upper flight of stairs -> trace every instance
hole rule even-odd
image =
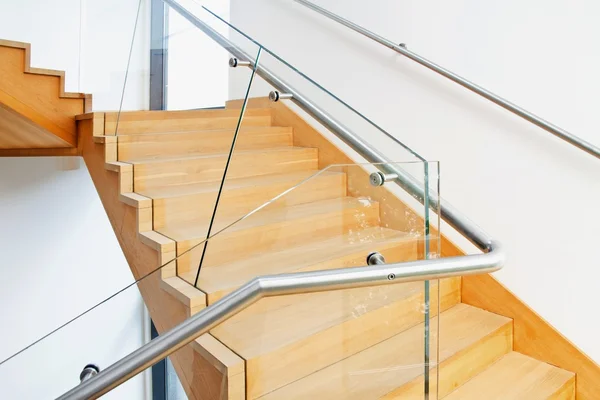
[[[385,188],[372,188],[368,183],[368,173],[359,167],[332,169],[316,174],[325,165],[350,163],[348,157],[288,109],[281,105],[247,110],[212,232],[224,230],[208,242],[202,270],[195,288],[197,268],[239,111],[234,109],[172,112],[135,112],[122,114],[116,136],[116,113],[94,113],[78,117],[84,157],[136,279],[155,270],[160,264],[165,266],[138,284],[159,331],[165,331],[258,275],[337,268],[364,265],[367,253],[380,250],[389,262],[422,259],[422,237],[405,223],[413,213]],[[204,399],[328,399],[423,398],[424,283],[414,283],[265,298],[234,316],[170,357],[189,398]],[[514,336],[520,334],[512,319],[463,303],[463,279],[453,278],[431,283],[432,379],[439,372],[440,384],[431,383],[431,392],[448,399],[575,399],[575,374],[515,351]],[[299,187],[247,218],[238,219],[262,204],[295,185]],[[436,361],[436,339],[439,343],[439,365]]]
[[[77,132],[75,116],[91,110],[91,95],[65,92],[65,71],[36,68],[30,66],[31,44],[0,39],[0,153],[10,155],[11,149],[15,155],[34,155],[42,149],[64,149],[61,154],[76,154],[77,140]]]

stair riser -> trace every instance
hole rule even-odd
[[[214,227],[213,232],[218,232],[233,220],[227,216],[239,218],[251,211],[280,195],[303,180],[297,182],[278,182],[273,184],[257,187],[246,187],[234,189],[225,188],[220,199],[217,216]],[[158,230],[168,224],[194,220],[207,225],[210,221],[216,200],[217,191],[207,193],[163,199],[154,199],[154,229]],[[310,179],[268,205],[269,210],[276,208],[341,197],[346,195],[345,175],[341,174],[331,175],[320,174]]]
[[[442,398],[487,368],[512,350],[512,324],[509,322],[475,343],[455,354],[441,363],[439,373],[439,386],[436,378],[430,380],[430,393],[438,392],[440,398]],[[417,398],[423,395],[424,381],[422,376],[405,385],[389,393],[381,399],[387,400],[409,398]],[[443,327],[440,327],[439,337],[441,350],[443,354],[444,342],[444,334]],[[433,367],[430,371],[430,377],[435,377],[438,369]],[[432,348],[436,346],[435,340],[432,338]]]
[[[357,304],[355,316],[329,329],[319,332],[271,353],[246,361],[248,398],[253,399],[308,375],[393,336],[423,321],[422,307],[423,303],[423,293],[422,289],[409,297],[374,310],[363,309]],[[459,287],[460,279],[444,280],[441,287],[441,306],[442,312],[458,303],[460,299]],[[437,285],[431,284],[431,316],[437,315]],[[372,288],[373,296],[377,296],[377,288]],[[348,299],[348,302],[360,302],[356,299]]]
[[[118,157],[121,162],[134,159],[149,159],[181,155],[198,154],[223,153],[228,152],[231,146],[233,137],[233,130],[226,131],[209,131],[201,133],[181,133],[131,136],[120,136],[118,146]],[[236,145],[236,150],[248,150],[292,146],[292,129],[275,127],[264,130],[253,129],[242,130],[238,137]]]
[[[305,271],[313,271],[364,266],[366,263],[366,257],[370,252],[377,251],[381,253],[385,258],[387,262],[403,262],[417,260],[419,256],[417,241],[413,242],[389,243],[375,245],[365,246],[358,248],[355,253],[347,254],[342,257],[328,260],[315,264],[307,266],[299,270],[286,270],[284,264],[278,270],[279,273],[287,273]],[[210,291],[203,289],[202,280],[200,280],[198,286],[206,293],[208,304],[214,303],[238,287],[232,287],[217,291]]]
[[[134,164],[134,191],[141,193],[145,190],[149,189],[196,183],[221,181],[227,161],[227,155],[220,156],[174,160],[158,162]],[[318,153],[316,149],[292,149],[288,150],[266,151],[259,154],[253,153],[242,153],[234,154],[227,173],[227,179],[232,179],[273,174],[279,174],[304,171],[316,170],[318,163]]]
[[[257,253],[275,251],[287,246],[305,241],[331,237],[348,233],[349,231],[368,227],[377,226],[379,219],[379,211],[377,203],[369,207],[363,207],[359,210],[355,209],[341,209],[326,213],[314,215],[304,218],[297,218],[276,223],[264,225],[232,232],[225,231],[209,241],[204,259],[204,266],[215,266],[245,258]],[[178,273],[196,269],[205,245],[200,245],[178,258]],[[198,241],[184,243],[178,243],[178,253],[180,254],[199,243]]]

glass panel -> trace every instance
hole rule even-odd
[[[204,226],[200,231],[210,231],[209,235],[226,227],[277,192],[290,188],[318,169],[335,162],[366,161],[348,147],[347,143],[365,142],[377,149],[374,159],[399,159],[417,162],[413,172],[422,187],[430,185],[428,166],[421,157],[367,117],[363,115],[273,53],[263,47],[257,75],[250,89],[250,107],[270,107],[273,111],[273,126],[298,129],[298,124],[303,124],[302,131],[294,135],[285,157],[278,156],[275,150],[263,145],[261,154],[254,162],[242,161],[244,156],[254,157],[236,149],[232,163],[237,159],[243,168],[251,164],[254,169],[268,166],[268,171],[256,173],[244,169],[244,179],[224,175],[220,200],[209,219],[206,209],[201,211],[206,215],[188,221],[190,226]],[[295,236],[283,237],[286,220],[276,220],[281,226],[244,238],[236,248],[230,240],[214,238],[198,248],[189,249],[203,238],[199,237],[188,243],[183,236],[178,237],[178,254],[182,256],[178,263],[178,275],[207,292],[209,304],[254,276],[293,271],[293,264],[279,267],[271,262],[255,271],[247,266],[247,255],[256,251],[257,257],[268,257],[268,254],[290,246],[290,241],[298,240]],[[434,366],[437,353],[436,336],[430,320],[432,314],[430,301],[438,287],[437,282],[425,282],[423,289],[423,335],[421,368],[424,374],[424,381],[421,389],[425,396],[430,397],[432,382],[429,369]],[[421,259],[431,257],[429,222],[429,200],[427,195],[418,206],[420,222],[413,222],[413,229],[422,236],[414,241]],[[257,43],[229,24],[232,53],[246,52]],[[225,20],[203,7],[193,6],[186,3],[196,18],[209,25],[227,24]],[[303,96],[310,99],[310,104],[322,110],[327,110],[327,115],[319,116],[328,122],[322,125],[301,109],[295,101]],[[276,90],[282,99],[286,97],[282,89],[291,90],[298,98],[269,104],[265,97]],[[238,93],[233,97],[241,97],[249,88],[232,76],[230,80],[230,93]],[[348,133],[345,143],[324,127],[338,126]],[[369,242],[373,238],[353,236],[343,230],[337,234],[347,240]],[[240,265],[232,272],[214,266],[235,262]],[[339,214],[345,205],[329,205]],[[214,285],[219,289],[213,294],[204,285]],[[220,281],[226,281],[231,288],[219,288]],[[314,127],[314,132],[306,131],[306,122]],[[296,250],[311,253],[313,249],[300,248]],[[279,81],[273,79],[268,71],[273,71]],[[235,236],[244,234],[236,231],[227,233]],[[300,201],[311,202],[309,195]],[[343,244],[331,242],[331,246],[338,247]],[[410,218],[405,218],[404,224],[410,224]],[[356,265],[364,265],[364,256],[361,264],[355,260]],[[324,138],[332,143],[324,145]],[[355,232],[364,233],[355,226]],[[370,225],[367,217],[363,224]],[[307,229],[309,236],[315,232]],[[312,218],[319,218],[317,211]],[[291,256],[300,259],[298,253]],[[321,189],[310,189],[315,193]],[[335,185],[327,187],[331,191]],[[352,132],[359,132],[353,137]]]
[[[181,382],[187,390],[200,391],[214,390],[222,396],[226,391],[247,389],[247,398],[317,398],[326,394],[328,398],[351,398],[362,399],[387,397],[436,398],[435,374],[424,357],[427,326],[435,327],[438,310],[446,312],[459,301],[459,287],[455,278],[442,283],[430,282],[431,290],[428,301],[424,282],[395,283],[387,285],[265,298],[225,321],[170,358],[180,374],[189,374]],[[408,203],[412,200],[392,181],[376,186],[371,185],[371,174],[381,171],[401,170],[407,173],[425,170],[423,163],[334,165],[319,171],[221,229],[210,238],[198,286],[210,305],[255,277],[264,275],[363,266],[369,253],[380,252],[391,263],[425,259],[425,238],[424,208],[413,209]],[[209,365],[222,365],[210,377],[197,375]],[[160,300],[162,309],[173,306],[164,295]],[[430,350],[430,364],[435,365],[437,350]],[[436,349],[436,334],[431,334],[430,349]],[[192,286],[181,287],[179,297]],[[243,381],[237,368],[242,368]]]
[[[417,180],[421,187],[436,186],[437,178],[436,174],[429,179],[429,164],[418,154],[397,139],[400,135],[393,135],[374,123],[369,117],[362,114],[326,89],[325,85],[314,81],[277,55],[267,49],[263,48],[258,76],[250,89],[250,97],[257,102],[264,101],[267,92],[279,100],[271,105],[276,124],[289,124],[290,120],[299,119],[315,128],[314,132],[307,132],[305,125],[301,125],[302,131],[294,135],[293,143],[296,148],[305,147],[309,148],[319,147],[318,166],[322,167],[336,162],[384,160],[388,159],[416,161],[419,171],[413,171],[411,175],[423,177]],[[423,330],[423,359],[421,364],[424,374],[422,389],[425,398],[435,398],[437,389],[435,374],[432,378],[430,369],[435,367],[437,358],[437,326],[432,326],[432,307],[431,300],[437,293],[439,287],[438,282],[423,282],[424,307]],[[416,228],[423,235],[418,244],[422,258],[430,258],[435,255],[432,249],[429,217],[431,205],[427,194],[416,208],[422,210],[423,222]],[[196,15],[202,15],[204,20],[210,20],[210,17],[204,17],[205,12],[226,24],[226,20],[204,7],[200,10],[195,10]],[[360,150],[361,143],[377,150],[369,156],[362,157],[352,150]],[[206,245],[213,248],[212,257],[216,259],[226,257],[213,240]],[[253,40],[231,25],[232,30],[247,38],[249,42],[240,42],[238,47],[242,48]],[[196,282],[200,288],[201,283],[210,278],[200,275]],[[332,127],[345,134],[345,138],[333,134]],[[236,276],[243,276],[248,270],[244,267]],[[236,91],[237,83],[232,80],[232,90]],[[323,138],[329,141],[327,145],[323,145]],[[319,110],[327,110],[319,115]],[[291,100],[284,100],[291,95]],[[275,247],[282,244],[274,243]],[[266,249],[261,252],[273,250]]]
[[[434,376],[429,369],[435,364],[437,349],[436,318],[440,284],[432,281],[288,296],[264,299],[211,331],[216,338],[243,358],[249,366],[257,365],[260,370],[248,370],[246,378],[255,383],[247,388],[249,398],[264,396],[275,398],[314,398],[327,393],[329,398],[377,398],[389,392],[430,394],[429,398],[434,398]],[[427,240],[423,206],[392,182],[376,187],[371,185],[371,174],[401,168],[406,173],[420,173],[420,182],[424,181],[424,163],[334,165],[317,172],[240,219],[234,213],[219,220],[225,229],[210,238],[197,287],[207,296],[207,303],[211,305],[255,277],[276,274],[364,266],[368,255],[378,251],[388,263],[421,260],[432,256],[425,254]],[[458,302],[458,287],[455,280],[441,287],[443,311]],[[406,202],[411,202],[419,208],[411,208]],[[190,256],[199,257],[193,249]]]

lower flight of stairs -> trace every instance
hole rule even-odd
[[[198,265],[239,110],[232,109],[203,111],[122,113],[116,136],[116,113],[96,113],[80,117],[82,133],[88,135],[82,152],[136,278],[160,265],[165,266],[139,287],[161,332],[211,304],[253,278],[260,275],[365,265],[366,254],[378,250],[391,262],[422,259],[422,234],[406,227],[401,219],[418,218],[385,188],[369,187],[367,171],[359,167],[330,169],[317,174],[326,164],[323,159],[348,161],[346,155],[320,137],[307,147],[307,130],[273,124],[273,109],[249,108],[246,113],[212,232],[224,231],[208,242],[201,273],[197,280]],[[348,399],[424,398],[424,282],[265,298],[224,322],[171,357],[189,398]],[[469,399],[575,399],[575,374],[513,351],[513,320],[461,302],[461,278],[431,282],[430,329],[430,398]],[[248,218],[239,218],[296,184],[297,188]],[[92,172],[101,162],[106,171]],[[389,209],[402,210],[390,216]]]

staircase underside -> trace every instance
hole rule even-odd
[[[159,332],[164,332],[257,275],[360,265],[368,249],[381,251],[394,262],[422,258],[419,240],[415,241],[406,220],[419,217],[385,188],[370,187],[366,172],[330,172],[318,176],[305,191],[300,187],[282,208],[266,209],[257,220],[250,218],[234,225],[209,247],[198,286],[194,287],[198,253],[186,251],[201,241],[224,159],[221,152],[229,145],[237,102],[231,102],[226,110],[178,112],[137,112],[121,114],[118,137],[114,135],[116,113],[96,113],[79,116],[80,149],[136,279],[164,265],[138,285]],[[314,399],[423,398],[423,283],[416,283],[269,298],[264,298],[170,356],[189,398],[200,399]],[[432,281],[432,326],[440,325],[439,387],[431,387],[441,398],[558,399],[593,399],[600,391],[600,368],[489,275]],[[240,206],[244,201],[262,202],[330,164],[352,164],[351,158],[284,104],[252,99],[234,158],[241,164],[233,168],[224,190],[222,209],[225,215],[216,225],[224,226],[249,210]],[[444,257],[465,254],[444,237],[441,252]],[[353,235],[358,231],[373,242],[356,245]],[[269,247],[269,232],[279,232],[277,247]],[[365,186],[347,185],[348,180],[358,178]],[[356,210],[360,210],[361,224],[355,224]],[[358,200],[364,195],[370,200],[368,204]],[[174,262],[176,254],[186,254]]]

